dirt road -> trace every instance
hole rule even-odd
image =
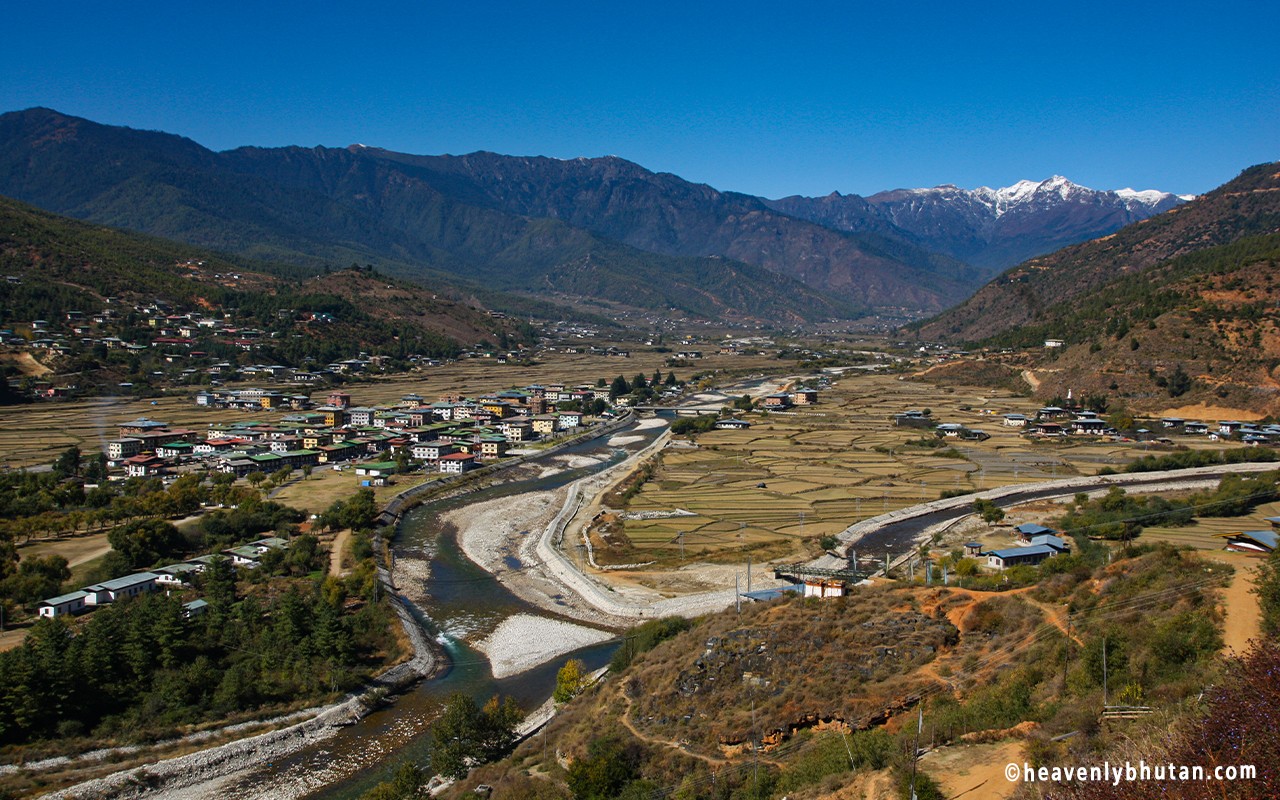
[[[1254,592],[1256,585],[1257,571],[1261,561],[1261,557],[1223,550],[1201,552],[1204,557],[1234,566],[1236,571],[1231,582],[1223,591],[1222,598],[1225,614],[1223,630],[1224,651],[1242,654],[1248,650],[1250,641],[1261,634],[1261,614],[1257,596]]]
[[[335,537],[330,549],[330,561],[328,575],[336,577],[341,577],[346,574],[343,564],[351,533],[350,529],[342,529]]]

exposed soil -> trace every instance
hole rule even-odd
[[[330,558],[329,575],[339,577],[345,575],[346,571],[343,566],[345,554],[351,533],[350,529],[342,529],[335,537],[331,546],[330,553]]]
[[[1178,417],[1201,420],[1224,420],[1255,421],[1261,419],[1264,415],[1258,412],[1243,409],[1199,403],[1171,408],[1158,412],[1160,416]]]
[[[0,359],[14,364],[23,375],[37,377],[49,374],[52,370],[39,362],[28,352],[17,352],[0,355]]]
[[[1023,761],[1022,742],[1014,740],[991,744],[950,746],[932,751],[921,758],[920,767],[939,784],[948,799],[981,800],[1009,798],[1018,788],[1021,782],[1011,782],[1006,778],[1005,769],[1011,763],[1021,765]]]
[[[1205,551],[1199,555],[1224,563],[1230,564],[1236,569],[1232,581],[1222,591],[1222,601],[1225,613],[1223,628],[1224,651],[1242,654],[1248,650],[1250,641],[1261,634],[1261,614],[1257,596],[1254,592],[1260,557],[1227,551]]]

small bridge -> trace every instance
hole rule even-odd
[[[791,564],[774,566],[774,577],[781,579],[789,579],[799,582],[803,582],[807,579],[830,580],[841,580],[854,583],[864,579],[865,575],[852,568],[845,568],[839,569],[816,567],[809,564]]]

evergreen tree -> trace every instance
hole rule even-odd
[[[502,702],[496,695],[480,710],[470,696],[460,692],[451,695],[440,718],[432,729],[432,768],[445,777],[463,778],[472,765],[501,757],[515,741],[515,728],[522,716],[520,709],[510,698]]]
[[[79,475],[81,470],[82,455],[80,450],[77,446],[73,445],[60,454],[52,466],[54,474],[60,478],[65,478]]]
[[[609,394],[610,400],[615,400],[619,397],[629,394],[632,390],[632,387],[622,375],[618,375],[613,381],[610,387]]]
[[[113,549],[125,557],[133,568],[137,568],[149,566],[164,558],[173,556],[181,552],[185,543],[176,527],[166,521],[157,519],[144,519],[130,522],[116,528],[109,532],[108,539]]]
[[[1167,382],[1167,391],[1171,397],[1178,397],[1188,392],[1192,387],[1192,379],[1185,371],[1181,363],[1179,363],[1168,377]]]

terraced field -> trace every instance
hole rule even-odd
[[[714,431],[697,436],[695,447],[670,447],[662,454],[661,465],[625,507],[628,512],[690,511],[693,516],[608,521],[610,536],[599,540],[601,563],[639,563],[653,560],[669,565],[684,560],[732,562],[751,554],[758,559],[798,558],[819,553],[818,537],[838,532],[858,520],[935,498],[946,491],[968,491],[1095,473],[1106,466],[1117,466],[1145,453],[1140,444],[1074,441],[1033,443],[1003,424],[1002,413],[1034,413],[1040,404],[1007,392],[976,389],[947,389],[890,375],[848,375],[823,392],[819,406],[785,413],[750,414],[750,430]],[[931,431],[894,427],[893,415],[911,409],[930,408],[935,419],[985,431],[992,437],[982,443],[947,439],[941,448],[921,445],[936,439]]]

